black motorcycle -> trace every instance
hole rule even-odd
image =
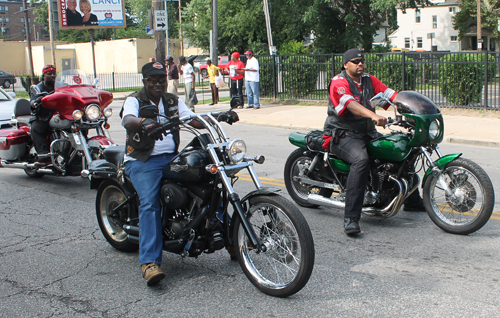
[[[212,253],[225,247],[233,259],[237,259],[248,279],[261,291],[272,296],[285,297],[298,292],[308,282],[313,268],[315,254],[312,234],[304,217],[293,203],[276,193],[278,189],[263,187],[253,167],[254,163],[263,164],[264,156],[251,158],[246,155],[246,146],[242,139],[229,140],[217,118],[221,114],[213,112],[171,119],[163,124],[161,129],[165,134],[177,129],[191,132],[195,138],[164,168],[161,192],[164,250],[184,256],[196,257],[202,253]],[[104,151],[105,160],[93,161],[87,173],[91,181],[91,188],[97,189],[96,208],[98,223],[105,238],[116,249],[127,252],[137,251],[139,238],[138,197],[131,182],[124,169],[122,147],[110,147]],[[237,173],[246,168],[256,188],[241,199],[232,187],[239,178]],[[140,109],[140,117],[157,117],[156,107],[146,106]],[[202,133],[186,124],[195,118],[207,129]]]

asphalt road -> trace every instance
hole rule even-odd
[[[496,213],[482,230],[467,236],[450,235],[442,231],[422,212],[402,212],[390,219],[367,217],[361,223],[363,234],[358,238],[348,238],[342,232],[342,211],[323,208],[315,209],[300,208],[312,230],[315,242],[316,260],[312,277],[303,290],[285,300],[266,296],[251,285],[236,262],[230,260],[226,252],[222,251],[192,259],[164,252],[162,267],[168,276],[160,285],[152,288],[146,286],[140,273],[137,253],[126,254],[114,250],[105,240],[100,232],[95,215],[95,190],[89,189],[87,180],[79,177],[60,177],[46,176],[41,179],[30,179],[20,170],[0,168],[0,317],[156,317],[173,315],[187,317],[425,317],[496,317],[500,312],[500,233],[500,213]],[[235,124],[226,128],[230,138],[240,137],[246,141],[249,155],[264,154],[268,160],[256,168],[264,183],[281,188],[284,196],[288,197],[283,185],[283,166],[287,156],[295,148],[286,141],[291,130]],[[497,159],[498,149],[450,144],[441,144],[443,154],[460,152],[483,167],[491,177],[498,195],[500,189],[500,165]],[[123,145],[124,133],[115,116],[111,129],[113,139]],[[240,179],[236,187],[243,194],[253,189],[251,183]],[[497,197],[494,211],[500,211],[500,201]],[[120,103],[113,103],[119,109]]]

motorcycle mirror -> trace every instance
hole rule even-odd
[[[41,93],[41,91],[39,87],[37,86],[39,85],[32,85],[30,88],[30,94],[35,96]]]
[[[96,88],[99,86],[99,82],[98,78],[95,78],[93,83],[92,86]]]
[[[389,101],[385,97],[383,93],[378,93],[378,94],[371,98],[370,100],[370,104],[375,107],[382,107],[386,105]]]
[[[158,110],[156,105],[148,105],[141,107],[139,110],[139,117],[144,118],[154,118],[158,116]]]

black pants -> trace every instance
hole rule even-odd
[[[231,78],[231,88],[230,86],[231,97],[236,96],[238,96],[240,101],[239,105],[237,106],[244,106],[243,91],[243,78],[236,80],[232,80]]]
[[[36,120],[31,123],[31,137],[33,141],[36,150],[38,154],[45,154],[49,153],[50,148],[47,142],[46,138],[50,130],[49,121]]]
[[[366,143],[370,140],[369,138],[361,139],[360,139],[347,136],[339,139],[338,144],[334,145],[331,150],[334,154],[344,161],[351,165],[347,180],[346,189],[345,207],[344,218],[359,218],[361,215],[361,211],[363,206],[365,189],[370,169],[370,165],[369,156],[367,152]]]

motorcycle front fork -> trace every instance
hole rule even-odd
[[[450,197],[454,195],[453,191],[452,190],[449,186],[449,184],[445,179],[443,174],[442,171],[432,159],[431,157],[431,153],[429,153],[425,147],[421,147],[421,150],[424,155],[428,161],[430,166],[432,170],[432,174],[437,178],[439,183],[444,190],[446,194]],[[439,149],[438,145],[435,145],[435,151],[439,158],[441,158],[442,154]]]

